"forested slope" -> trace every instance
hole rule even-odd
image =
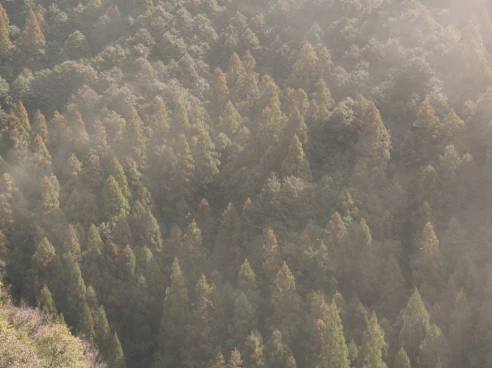
[[[488,1],[420,0],[1,0],[0,5],[0,255],[3,277],[15,301],[61,313],[74,334],[84,337],[113,368],[240,368],[435,368],[492,367],[492,55],[492,7]]]

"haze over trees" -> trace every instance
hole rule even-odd
[[[0,292],[0,367],[219,368],[480,368],[492,366],[492,226],[492,33],[489,1],[309,0],[292,1],[224,0],[7,0],[0,2],[0,270],[7,291]]]

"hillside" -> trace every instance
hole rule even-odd
[[[58,319],[61,313],[72,334],[82,338],[110,368],[475,368],[492,367],[492,144],[492,7],[488,1],[432,0],[0,0],[0,264],[4,283],[10,287],[13,303],[0,308],[0,350],[10,338],[22,349],[38,349],[46,334],[56,342],[72,340],[77,355],[82,345]],[[36,327],[44,317],[26,306],[43,308],[56,318],[41,334],[7,328],[24,314],[35,313]]]

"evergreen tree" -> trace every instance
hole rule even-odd
[[[306,91],[310,91],[319,78],[319,73],[318,71],[320,62],[318,57],[312,46],[309,42],[305,42],[303,47],[288,79],[288,84],[294,88],[302,88]]]
[[[188,347],[186,342],[187,335],[185,330],[185,326],[190,318],[188,290],[185,285],[185,281],[179,263],[178,258],[175,258],[172,267],[171,286],[166,289],[166,295],[164,301],[163,311],[160,328],[159,347],[159,357],[166,366],[184,366],[184,362],[188,352]]]
[[[236,274],[240,266],[240,262],[242,262],[243,256],[241,253],[240,242],[240,220],[238,214],[231,201],[223,213],[214,249],[214,256],[217,267],[226,267],[227,274],[231,276]]]
[[[253,330],[249,335],[244,345],[243,351],[244,367],[260,368],[265,366],[265,354],[263,342],[263,339],[260,332],[257,330]]]
[[[211,366],[211,368],[227,368],[227,365],[222,352],[220,351],[219,351],[216,356],[215,361]]]
[[[93,317],[94,321],[94,340],[103,356],[108,357],[108,351],[111,345],[112,339],[111,333],[104,306],[101,305],[97,310],[95,316]]]
[[[364,333],[362,344],[362,352],[364,359],[364,363],[363,367],[370,368],[370,367],[379,368],[387,368],[387,367],[382,358],[382,350],[386,347],[386,343],[384,339],[384,332],[379,325],[375,312],[374,311],[371,317],[367,324],[366,329]]]
[[[119,338],[117,333],[115,332],[112,338],[108,349],[107,358],[109,368],[126,368],[126,364],[124,355]]]
[[[243,363],[242,359],[241,361],[241,356],[240,352],[236,349],[231,352],[231,355],[227,365],[227,368],[241,368]]]
[[[119,186],[114,177],[110,175],[106,181],[103,189],[101,193],[101,197],[103,208],[104,213],[107,218],[110,218],[118,215],[124,213],[129,210],[128,202],[124,196]]]
[[[403,324],[400,331],[400,342],[403,348],[409,353],[409,357],[413,359],[418,355],[419,347],[426,334],[430,327],[429,320],[429,315],[421,298],[421,296],[417,288],[415,290],[409,299],[407,305],[402,314]]]
[[[296,362],[291,350],[288,346],[283,340],[281,332],[278,330],[274,330],[270,339],[267,344],[267,348],[268,366],[272,368],[296,368]]]
[[[272,285],[274,282],[277,273],[281,265],[281,261],[278,246],[277,240],[273,231],[270,227],[266,232],[264,237],[263,244],[263,262],[261,270],[264,278],[267,285]]]
[[[45,143],[47,142],[48,138],[48,128],[46,122],[45,116],[39,111],[41,110],[37,110],[34,117],[32,125],[32,134],[34,137],[38,135],[42,138]]]
[[[381,310],[384,311],[383,315],[392,318],[396,316],[403,306],[403,303],[407,295],[405,280],[397,260],[394,255],[390,255],[384,267],[383,274],[383,281],[382,292],[380,296],[380,300]]]
[[[418,239],[416,255],[412,265],[412,274],[414,281],[414,285],[421,289],[425,298],[432,300],[437,294],[437,290],[439,289],[442,271],[442,258],[439,247],[439,242],[435,234],[432,224],[428,222],[424,227]]]
[[[67,278],[67,287],[66,304],[67,308],[63,311],[68,324],[74,326],[80,332],[84,332],[84,310],[86,303],[86,286],[81,273],[80,268],[78,263],[69,262],[66,266]]]
[[[420,365],[421,366],[426,368],[435,367],[437,366],[439,362],[445,364],[445,366],[448,361],[450,352],[445,338],[444,337],[440,328],[433,324],[428,330],[425,337],[419,347],[420,351],[419,357]]]
[[[29,9],[28,15],[25,23],[24,28],[18,40],[18,44],[20,49],[25,56],[27,60],[32,60],[45,56],[45,52],[46,42],[44,35],[41,29],[36,16],[32,9]]]
[[[226,74],[219,68],[215,68],[210,85],[210,94],[209,111],[212,118],[217,119],[223,114],[224,109],[228,103],[229,90],[227,84]]]
[[[9,18],[5,10],[0,3],[0,58],[7,58],[10,54],[12,47],[12,42],[11,44],[9,33],[10,33],[9,26]]]
[[[316,368],[326,368],[330,367],[349,368],[348,352],[343,329],[342,322],[340,318],[338,309],[333,298],[331,305],[327,309],[327,313],[323,320],[325,327],[321,352]]]
[[[399,351],[395,359],[393,366],[395,368],[411,368],[411,366],[410,361],[406,352],[404,348],[402,346]]]
[[[311,172],[309,163],[306,158],[303,150],[302,145],[297,136],[298,135],[294,135],[290,144],[289,148],[288,153],[283,162],[281,170],[283,176],[295,176],[302,179],[306,181],[311,181]]]
[[[241,124],[241,120],[242,120],[241,116],[231,101],[229,100],[225,106],[221,115],[217,131],[225,134],[229,137],[233,137],[237,132]]]
[[[52,295],[49,289],[46,285],[44,285],[39,294],[38,299],[38,304],[40,308],[48,313],[53,317],[55,317],[58,315],[54,300],[53,299]]]

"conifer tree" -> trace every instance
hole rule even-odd
[[[235,300],[234,305],[234,311],[233,324],[230,333],[230,335],[235,343],[235,346],[240,347],[245,343],[250,332],[256,329],[257,321],[257,312],[255,307],[248,299],[244,292],[241,291]]]
[[[46,122],[45,116],[39,111],[41,110],[37,110],[34,117],[32,125],[32,136],[34,136],[39,135],[43,140],[46,143],[48,139],[48,128]]]
[[[185,328],[191,343],[188,347],[189,355],[186,364],[193,366],[197,365],[201,361],[206,361],[211,358],[210,354],[218,339],[217,330],[217,326],[215,317],[216,313],[216,308],[210,296],[214,288],[207,281],[206,277],[203,274],[196,285],[195,291],[196,295],[196,301],[191,315]]]
[[[374,311],[371,317],[367,324],[366,329],[364,333],[362,344],[362,351],[364,362],[363,367],[368,368],[387,368],[387,367],[382,358],[382,351],[385,347],[386,343],[384,339],[384,332],[379,325],[377,317]]]
[[[35,172],[39,175],[51,174],[52,162],[51,162],[52,158],[48,150],[45,145],[43,138],[37,134],[32,143],[31,148],[33,154],[32,157],[32,162],[34,166]]]
[[[281,265],[281,261],[279,251],[277,240],[273,231],[270,227],[266,232],[264,237],[263,244],[263,262],[261,270],[264,278],[267,285],[273,285],[276,275]]]
[[[385,316],[389,318],[395,317],[402,307],[407,295],[405,280],[397,260],[394,255],[390,255],[384,267],[383,274],[383,281],[382,292],[380,296],[380,304]]]
[[[170,184],[173,193],[177,193],[186,199],[190,198],[193,192],[193,182],[195,169],[195,165],[188,141],[184,134],[180,134],[175,145],[175,156],[171,171],[172,171],[172,175]]]
[[[424,227],[418,239],[416,255],[412,265],[412,274],[414,281],[414,285],[421,289],[424,296],[430,300],[435,296],[440,286],[440,282],[442,273],[442,258],[439,247],[439,242],[435,234],[432,224],[428,222]]]
[[[311,181],[311,172],[309,163],[306,157],[301,143],[295,134],[290,144],[287,155],[284,160],[282,164],[281,172],[284,177],[290,176],[294,176],[302,179],[306,181]]]
[[[291,350],[287,344],[283,340],[282,333],[278,330],[274,330],[270,339],[267,344],[267,348],[268,366],[272,368],[296,368],[296,362]]]
[[[293,342],[295,338],[297,330],[298,314],[300,310],[300,303],[299,296],[297,293],[296,285],[294,277],[286,263],[284,262],[277,274],[274,283],[271,294],[271,302],[273,309],[273,314],[270,322],[271,326],[277,326],[282,333],[283,338],[286,343]]]
[[[51,122],[49,131],[50,137],[50,147],[57,147],[64,143],[67,136],[67,125],[65,117],[57,111],[55,111]]]
[[[116,216],[123,213],[123,214],[127,212],[129,208],[128,202],[124,196],[119,186],[114,177],[110,175],[106,181],[103,189],[101,193],[101,198],[105,216],[109,218]]]
[[[0,58],[7,58],[10,54],[12,48],[12,44],[10,40],[9,31],[10,33],[9,26],[9,18],[5,10],[0,3]]]
[[[151,138],[153,145],[157,146],[164,143],[169,133],[170,125],[167,107],[162,98],[158,96],[154,99],[153,104],[153,109],[150,122],[153,130],[153,135]]]
[[[132,157],[139,166],[141,168],[145,167],[146,163],[147,154],[146,149],[146,141],[145,137],[143,133],[143,123],[139,116],[138,112],[135,108],[131,108],[129,114],[127,121],[126,129],[124,135],[124,141],[127,145],[126,147],[122,147],[127,156]]]
[[[343,330],[342,322],[340,318],[338,309],[334,298],[331,304],[327,310],[327,314],[324,318],[325,330],[323,338],[323,342],[320,356],[316,368],[326,368],[330,367],[345,368],[349,368],[348,352]]]
[[[56,317],[58,314],[55,303],[53,299],[52,295],[47,285],[44,285],[39,294],[38,299],[38,304],[40,308],[48,313],[53,317]]]
[[[64,257],[69,256],[73,261],[80,262],[81,260],[81,248],[79,240],[75,226],[69,223],[64,239],[63,247]]]
[[[288,85],[294,88],[302,88],[306,91],[310,91],[317,81],[319,77],[319,73],[318,71],[320,62],[318,57],[312,46],[309,42],[305,42],[297,60],[287,81]]]
[[[160,327],[159,348],[159,357],[163,360],[163,364],[171,366],[183,366],[187,352],[185,324],[186,325],[190,316],[188,291],[185,285],[185,281],[179,263],[178,258],[175,258],[172,266],[171,285],[166,290],[166,295],[164,300],[163,311]]]
[[[237,273],[237,269],[239,268],[243,258],[241,253],[240,242],[240,221],[239,216],[233,204],[230,202],[224,212],[223,211],[221,222],[214,249],[214,258],[218,267],[226,267],[228,273],[231,277]]]
[[[64,44],[63,50],[66,54],[71,60],[85,58],[89,58],[91,55],[91,49],[89,43],[84,34],[77,30],[69,35]]]
[[[30,9],[25,23],[24,28],[18,40],[19,47],[22,52],[25,56],[27,60],[32,60],[36,59],[45,55],[46,40],[38,22],[37,18],[35,14],[32,9]]]
[[[124,354],[118,336],[119,335],[115,332],[112,338],[108,349],[107,358],[109,368],[126,368],[126,364]]]
[[[361,118],[363,122],[362,128],[359,132],[359,137],[355,149],[358,155],[360,155],[364,162],[366,159],[370,168],[385,167],[390,158],[390,151],[391,145],[390,136],[385,127],[378,110],[373,101],[363,103],[363,114]]]
[[[471,345],[470,346],[473,321],[471,311],[466,295],[461,289],[456,298],[453,311],[451,315],[451,324],[449,330],[449,341],[453,359],[452,360],[456,366],[464,365],[468,364],[467,353],[470,351]],[[440,359],[444,362],[444,357]]]
[[[219,351],[216,356],[215,361],[211,366],[211,368],[227,368],[227,365],[223,355],[222,351]]]
[[[259,119],[256,137],[260,145],[260,149],[265,149],[271,145],[279,143],[286,121],[285,117],[280,108],[280,102],[278,99],[274,99],[271,103],[264,108]]]
[[[241,361],[241,356],[240,352],[236,349],[234,349],[231,353],[231,355],[227,365],[227,368],[241,368],[243,363],[242,359]]]
[[[100,305],[98,308],[94,317],[94,340],[103,356],[108,357],[108,350],[110,346],[112,338],[111,333],[104,306]]]
[[[162,238],[160,228],[154,215],[149,207],[144,207],[138,199],[134,204],[129,219],[134,241],[136,245],[147,246],[152,250],[150,251],[157,253],[161,251],[162,247]]]
[[[20,101],[19,99],[14,108],[14,112],[19,119],[22,131],[25,133],[28,138],[31,132],[31,127],[29,119],[28,114],[24,105],[21,100]]]
[[[210,85],[210,94],[209,111],[212,118],[217,119],[223,115],[224,109],[228,103],[229,97],[229,90],[227,84],[226,74],[219,68],[215,68]]]
[[[70,118],[70,128],[71,132],[70,137],[70,142],[72,146],[76,153],[80,155],[84,154],[87,150],[89,145],[89,136],[86,130],[85,122],[83,120],[81,114],[76,110]]]
[[[34,254],[32,258],[32,263],[35,288],[39,290],[45,285],[50,286],[52,290],[58,292],[58,282],[59,274],[61,271],[61,265],[55,249],[45,236],[37,246]]]
[[[244,345],[243,351],[242,355],[244,360],[244,367],[260,368],[265,366],[265,349],[263,343],[263,339],[260,332],[257,330],[253,330],[249,335]]]
[[[218,132],[224,133],[229,137],[233,137],[239,129],[241,122],[241,116],[231,101],[229,100],[226,104],[221,115],[218,128]]]
[[[411,366],[410,361],[406,352],[404,348],[402,346],[399,351],[395,359],[393,366],[395,368],[411,368]]]
[[[409,353],[409,357],[413,359],[418,355],[419,347],[430,327],[429,320],[429,315],[422,300],[421,295],[416,287],[408,302],[406,307],[403,311],[402,317],[403,321],[399,336],[402,347]]]
[[[428,330],[425,337],[419,347],[420,351],[419,358],[420,366],[427,368],[435,367],[440,362],[446,364],[448,361],[450,352],[445,337],[444,337],[440,328],[433,323]]]
[[[81,273],[79,264],[75,262],[75,263],[70,262],[65,266],[69,268],[66,270],[67,274],[67,290],[66,303],[67,307],[65,311],[65,317],[70,325],[75,326],[78,331],[80,332],[84,331],[84,307],[86,304],[86,286]]]

